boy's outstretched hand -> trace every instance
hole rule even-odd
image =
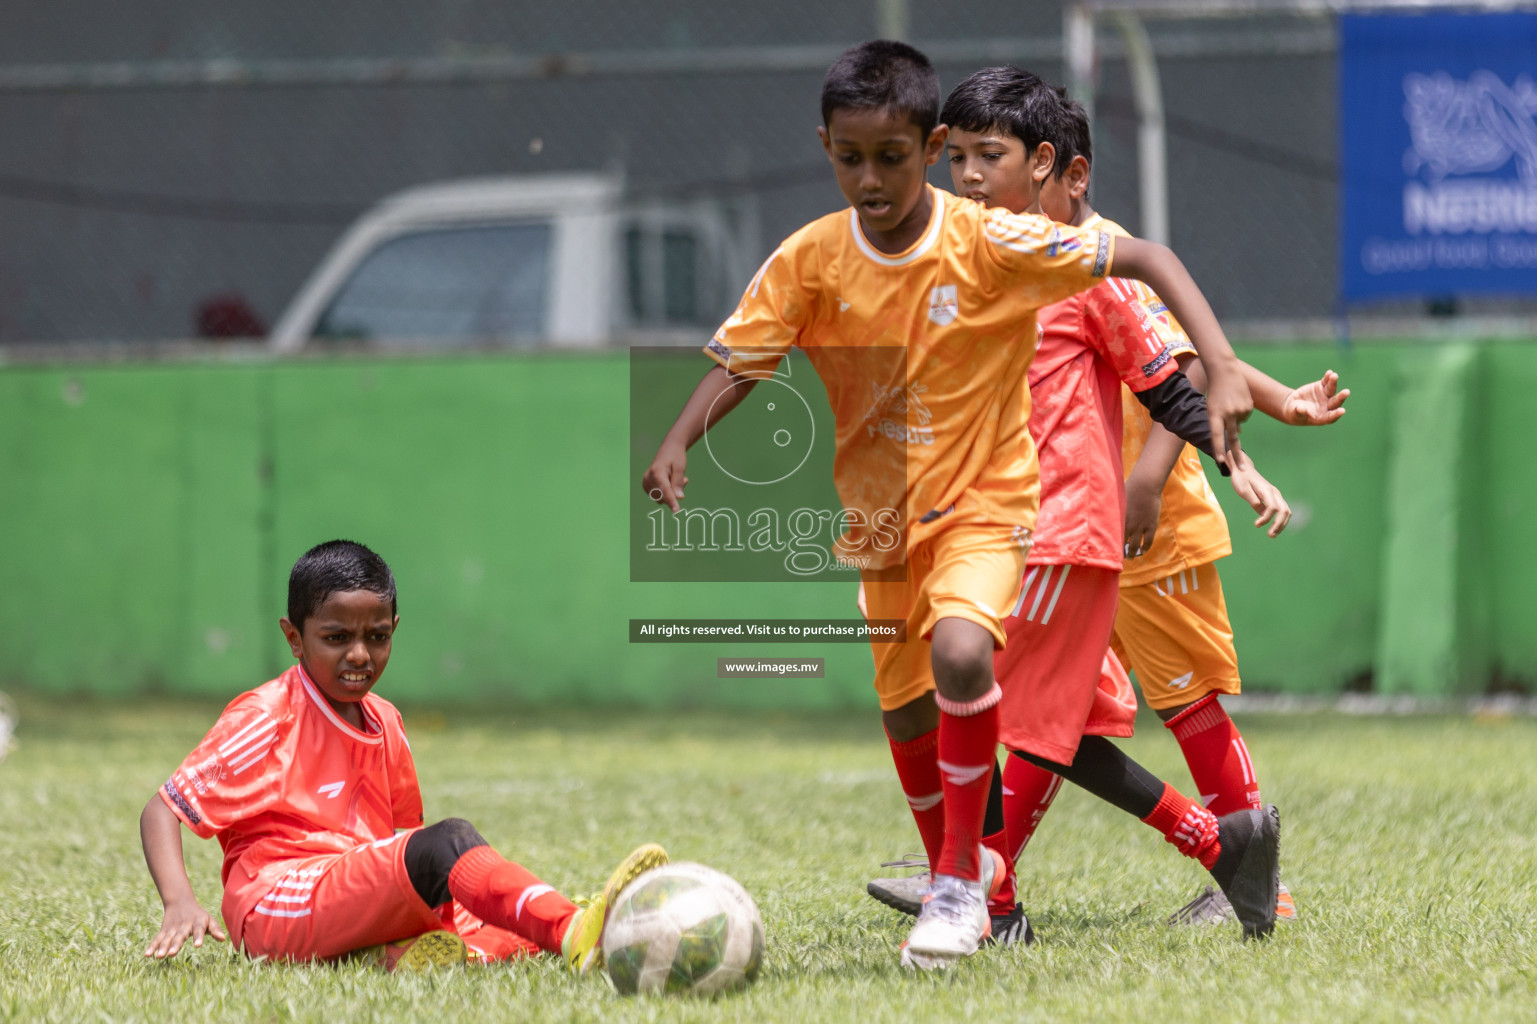
[[[1235,449],[1230,456],[1229,466],[1231,471],[1230,481],[1236,493],[1248,503],[1259,514],[1254,523],[1255,528],[1271,523],[1267,533],[1272,539],[1281,533],[1291,518],[1291,509],[1279,490],[1256,471],[1252,462],[1241,449]]]
[[[651,464],[643,475],[642,487],[651,499],[667,506],[675,513],[680,512],[680,502],[684,495],[684,488],[688,481],[686,474],[687,450],[683,445],[664,441]]]
[[[1283,402],[1282,421],[1291,425],[1306,426],[1331,424],[1345,415],[1344,403],[1350,394],[1349,389],[1338,390],[1339,377],[1334,371],[1328,370],[1320,380],[1302,386],[1292,391]]]
[[[168,904],[165,910],[161,929],[151,942],[144,955],[158,959],[174,957],[190,937],[195,948],[202,946],[205,935],[219,941],[225,941],[227,937],[216,918],[194,900],[185,904]]]

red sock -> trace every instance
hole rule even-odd
[[[1165,784],[1164,792],[1153,811],[1141,820],[1158,831],[1184,855],[1197,860],[1209,870],[1215,865],[1220,851],[1217,817],[1208,810]]]
[[[900,742],[888,737],[899,780],[916,822],[930,865],[937,863],[943,846],[945,822],[944,816],[943,791],[938,764],[939,730],[935,729],[912,740]]]
[[[997,853],[1005,868],[1005,877],[997,886],[995,893],[989,900],[989,913],[995,915],[1003,915],[1012,911],[1017,899],[1017,884],[1014,863],[1008,855],[1007,828],[982,837],[982,844]]]
[[[1019,757],[1009,756],[1005,761],[1003,780],[1004,813],[1007,842],[1005,857],[1012,865],[1019,858],[1060,789],[1062,782],[1061,777]]]
[[[453,897],[473,914],[489,924],[512,932],[535,943],[546,952],[559,952],[562,940],[577,908],[568,900],[520,865],[506,860],[488,846],[477,846],[461,856],[450,871],[449,890]]]
[[[975,882],[981,877],[978,851],[996,754],[998,730],[998,706],[1002,692],[995,682],[990,692],[977,700],[965,702],[950,701],[936,694],[935,698],[940,710],[938,765],[942,776],[945,831],[943,849],[933,869],[934,873],[954,876]]]
[[[1216,693],[1210,693],[1190,705],[1165,724],[1181,747],[1194,782],[1206,807],[1218,816],[1246,809],[1261,808],[1260,792],[1254,768],[1242,736],[1219,702]]]

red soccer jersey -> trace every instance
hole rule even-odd
[[[1121,570],[1123,561],[1125,500],[1123,487],[1121,381],[1134,391],[1144,391],[1167,379],[1178,368],[1172,353],[1190,346],[1154,294],[1139,282],[1115,278],[1041,309],[1038,318],[1042,338],[1028,375],[1032,409],[1028,424],[1040,461],[1041,503],[1034,543],[1027,562],[1032,565],[1074,564]],[[1123,228],[1096,216],[1079,230],[1098,229],[1124,235]]]
[[[224,917],[237,943],[245,918],[285,871],[284,861],[343,852],[422,824],[423,810],[414,765],[398,711],[385,699],[369,694],[361,703],[367,729],[361,732],[340,718],[297,664],[278,678],[232,700],[205,738],[159,791],[163,801],[200,838],[218,837],[223,848]]]

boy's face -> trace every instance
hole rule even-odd
[[[1062,175],[1051,175],[1044,181],[1039,198],[1041,211],[1053,220],[1061,223],[1074,224],[1079,222],[1080,201],[1087,191],[1089,183],[1089,163],[1082,155],[1074,157]]]
[[[389,600],[366,589],[330,593],[318,609],[306,619],[302,631],[285,616],[280,623],[295,658],[299,659],[313,682],[333,704],[355,703],[368,694],[383,673],[390,656],[393,633],[398,624],[398,616],[393,614]]]
[[[926,138],[908,116],[884,108],[841,108],[833,111],[828,125],[817,130],[832,163],[841,193],[856,211],[866,229],[883,233],[897,229],[914,211],[923,196],[927,167],[936,163],[943,148],[947,129],[940,124]]]
[[[952,129],[947,140],[947,149],[953,186],[957,194],[979,201],[990,207],[1000,207],[1015,213],[1032,211],[1040,195],[1042,182],[1048,175],[1056,151],[1048,142],[1040,144],[1034,153],[1027,152],[1021,140],[996,128],[980,132]]]

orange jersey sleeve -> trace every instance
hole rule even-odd
[[[736,309],[717,331],[704,349],[709,356],[732,373],[771,372],[790,348],[796,344],[812,315],[818,289],[816,281],[804,279],[807,270],[815,271],[816,247],[800,245],[799,233],[790,238],[771,254],[749,283]]]
[[[983,223],[988,252],[999,269],[1005,295],[1011,296],[1021,309],[1038,309],[1087,289],[1106,278],[1112,266],[1114,240],[1111,233],[1094,226],[1079,228],[1057,223],[1041,215],[1011,213],[998,207],[987,211]]]
[[[241,821],[263,812],[280,797],[282,768],[278,758],[270,756],[281,741],[284,724],[272,715],[255,693],[246,693],[231,703],[199,745],[191,752],[160,790],[161,799],[198,836],[209,839]]]

